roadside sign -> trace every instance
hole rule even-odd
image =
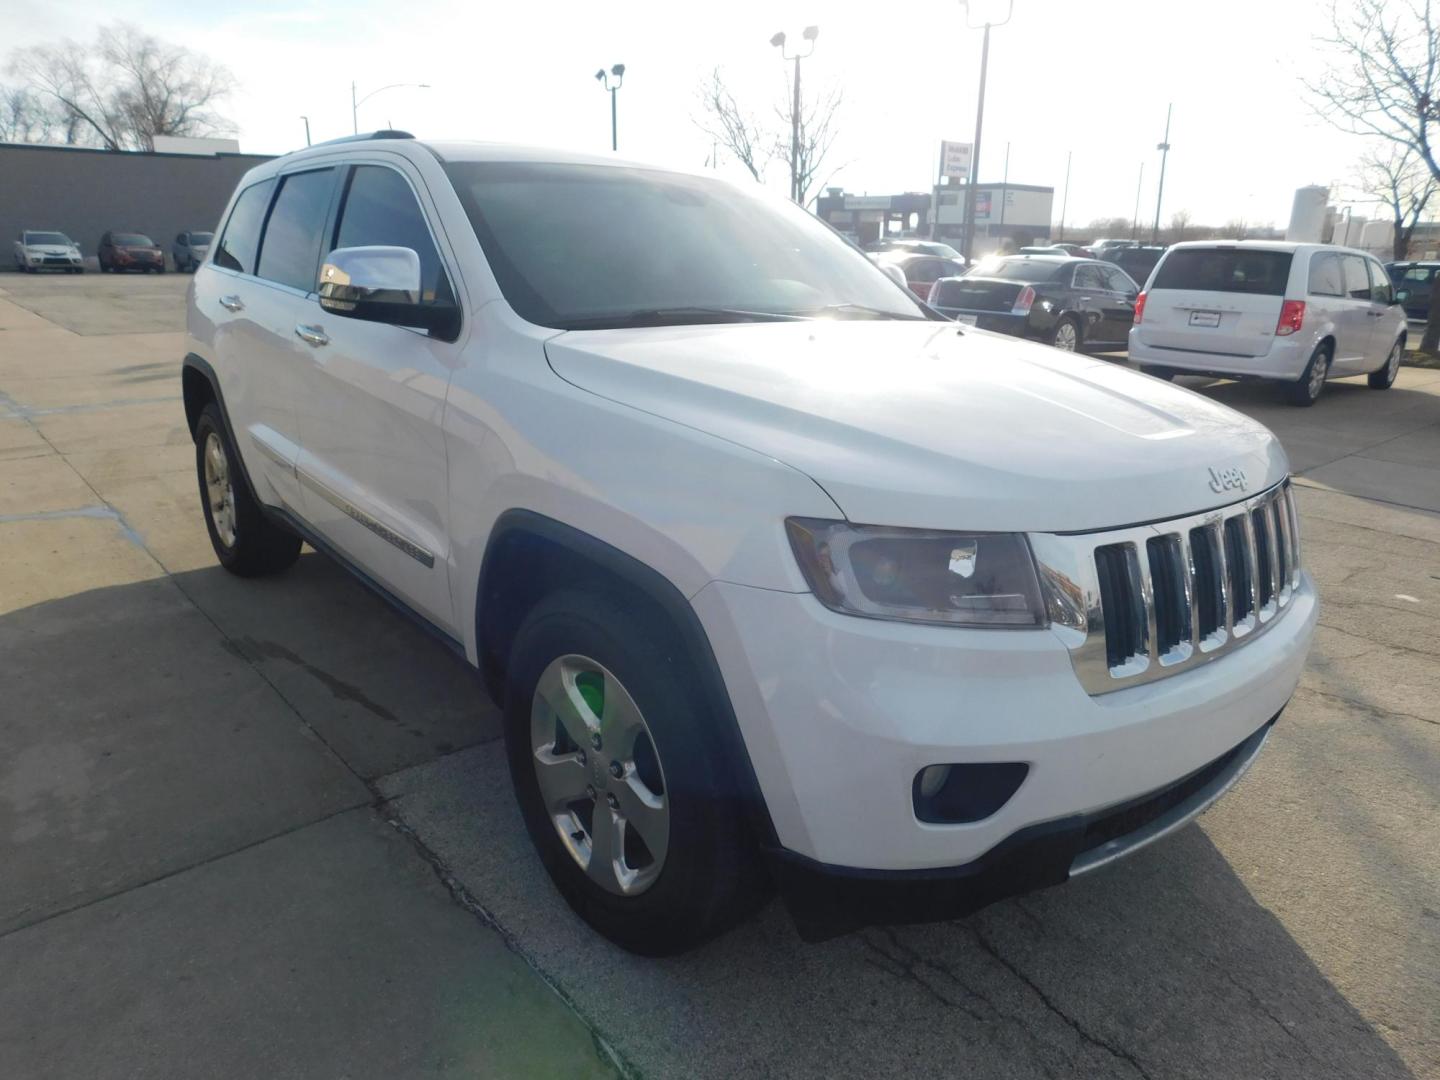
[[[941,176],[957,180],[968,180],[971,169],[972,144],[963,142],[941,141]]]

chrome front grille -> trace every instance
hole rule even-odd
[[[1239,646],[1266,628],[1287,609],[1300,582],[1298,521],[1288,480],[1255,497],[1215,511],[1143,526],[1083,535],[1044,534],[1030,536],[1040,569],[1052,627],[1068,644],[1078,676],[1089,693],[1098,694],[1148,682],[1198,665]]]

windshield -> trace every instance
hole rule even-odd
[[[824,223],[790,204],[713,179],[639,168],[579,164],[458,162],[446,166],[505,298],[522,317],[533,323],[562,329],[784,319],[817,316],[922,319],[928,317],[909,295]]]
[[[117,246],[150,247],[155,246],[151,239],[141,234],[113,234],[112,243]]]
[[[191,246],[206,246],[210,244],[214,233],[208,232],[193,232],[189,234]]]
[[[1053,281],[1069,264],[1053,262],[1048,260],[1012,259],[996,260],[992,259],[979,262],[966,276],[999,278],[1029,283]]]
[[[24,245],[48,245],[71,246],[71,241],[63,234],[56,232],[26,232],[23,241]]]

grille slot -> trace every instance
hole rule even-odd
[[[1229,587],[1230,605],[1232,613],[1232,624],[1244,622],[1253,612],[1254,604],[1252,591],[1253,577],[1250,540],[1245,527],[1244,515],[1228,518],[1223,525],[1227,583]]]
[[[1250,512],[1255,545],[1255,582],[1258,607],[1264,608],[1270,604],[1274,597],[1273,558],[1273,539],[1271,535],[1271,521],[1270,508],[1268,504],[1255,509]]]
[[[1190,640],[1190,606],[1186,586],[1186,571],[1180,536],[1172,535],[1149,538],[1147,544],[1155,619],[1156,651],[1163,656],[1178,646]]]
[[[1099,546],[1094,552],[1102,607],[1104,614],[1107,662],[1112,669],[1121,666],[1134,657],[1147,655],[1147,622],[1135,545],[1127,543]]]
[[[1225,627],[1225,589],[1222,577],[1218,535],[1215,527],[1203,526],[1191,530],[1189,535],[1192,566],[1192,587],[1197,637],[1203,642]]]
[[[1272,533],[1275,541],[1277,593],[1283,594],[1289,588],[1293,572],[1291,548],[1286,505],[1286,496],[1283,492],[1268,505],[1272,520]]]

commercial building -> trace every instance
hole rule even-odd
[[[1052,226],[1054,187],[999,182],[976,185],[974,251],[979,254],[997,248],[1006,238],[1019,246],[1048,242]],[[817,213],[832,226],[864,245],[886,236],[907,234],[929,237],[933,198],[929,191],[877,196],[848,194],[841,188],[831,188],[817,202]],[[934,236],[952,242],[964,240],[964,185],[948,185],[939,189],[939,214]]]
[[[23,229],[58,230],[79,244],[92,265],[98,240],[107,229],[144,233],[170,252],[170,242],[180,231],[214,229],[240,176],[270,156],[233,153],[194,153],[120,152],[86,148],[0,143],[0,239],[5,253],[0,265],[9,270],[9,245]]]

